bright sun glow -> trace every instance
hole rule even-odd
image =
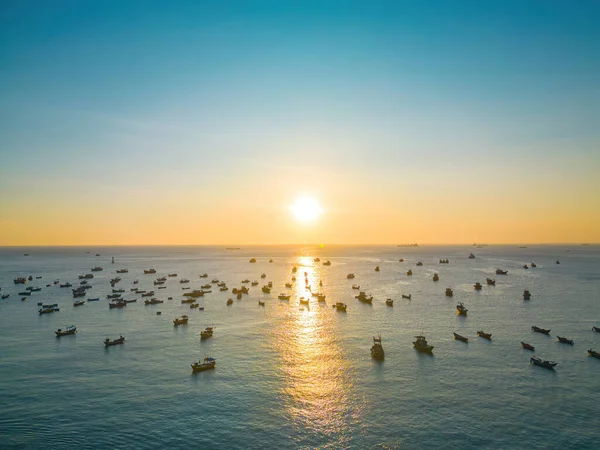
[[[314,198],[305,197],[297,200],[295,204],[291,206],[291,210],[293,214],[296,218],[302,222],[311,222],[317,219],[322,213],[322,209],[319,204]]]

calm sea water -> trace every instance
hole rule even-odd
[[[389,247],[248,247],[234,252],[215,247],[142,248],[0,248],[0,287],[11,297],[0,301],[0,448],[245,448],[400,448],[404,449],[469,448],[600,448],[600,360],[586,356],[588,347],[600,350],[600,334],[590,330],[600,324],[600,248],[596,246],[446,247],[397,248]],[[205,311],[191,310],[182,303],[181,277],[190,278],[192,290],[216,277],[237,288],[243,278],[274,283],[272,294],[263,294],[257,286],[249,295],[227,307],[231,292],[214,291],[199,300]],[[77,276],[98,265],[106,270],[95,273],[88,296],[102,299],[74,309],[70,290],[51,284],[56,279],[77,283]],[[118,267],[130,269],[117,287],[126,289],[125,297],[139,300],[123,309],[108,309],[109,282]],[[141,297],[128,292],[137,278],[141,289],[152,289],[155,277],[177,272],[156,295],[166,303],[146,307]],[[298,307],[298,297],[305,296],[304,271],[314,288],[322,280],[328,304],[318,304],[313,297],[309,309]],[[521,349],[520,340],[536,345],[535,355],[559,362],[555,372],[529,365],[530,352]],[[23,302],[17,294],[25,288],[12,283],[14,276],[42,276],[26,284],[43,287]],[[217,359],[216,370],[193,375],[189,364],[208,355]],[[380,332],[387,358],[381,364],[370,359],[372,336]],[[422,332],[434,347],[434,356],[419,354],[412,347],[413,336]],[[375,297],[372,306],[355,301],[354,283]],[[53,331],[72,323],[78,327],[78,335],[56,338]],[[39,316],[37,302],[60,304],[60,312]],[[101,340],[124,334],[126,344],[105,349]],[[210,324],[216,326],[214,337],[200,342],[199,331]],[[468,318],[457,317],[454,306],[461,300],[470,309]],[[185,313],[191,317],[188,326],[173,327],[172,319]],[[551,337],[530,332],[531,324],[552,329]],[[294,289],[285,289],[293,266],[299,266]],[[347,314],[338,312],[330,306],[338,300],[348,304]],[[556,333],[576,341],[573,347],[556,342]],[[475,336],[479,329],[494,334],[491,343]],[[452,339],[453,330],[470,338],[468,345]],[[289,302],[276,299],[283,290],[294,294]],[[495,287],[485,285],[486,275],[498,279]],[[508,276],[494,276],[496,267],[509,270]],[[531,290],[532,301],[523,302],[523,289]],[[445,287],[454,288],[454,299],[444,297]],[[538,267],[526,270],[521,265],[535,261]],[[156,268],[157,275],[143,275],[146,268]],[[485,286],[480,292],[472,288],[477,280]],[[386,297],[395,299],[393,308],[385,305]],[[448,265],[438,264],[440,258],[451,259]],[[345,278],[350,271],[356,274],[354,281]],[[412,300],[401,299],[402,294],[412,294]],[[431,281],[436,271],[441,281]],[[466,258],[472,250],[477,258]],[[321,265],[328,258],[332,266]],[[198,278],[205,271],[209,279]]]

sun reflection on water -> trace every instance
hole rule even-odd
[[[318,291],[320,276],[319,268],[310,257],[299,257],[298,264],[296,294],[310,299],[310,308],[305,308],[290,304],[275,330],[275,345],[281,359],[281,369],[285,377],[283,392],[287,404],[286,409],[298,431],[315,435],[324,435],[338,444],[344,440],[348,429],[361,413],[360,403],[352,399],[355,397],[352,383],[351,364],[344,356],[342,349],[338,344],[337,322],[330,306],[317,302],[305,288],[304,271],[309,284],[314,292]]]

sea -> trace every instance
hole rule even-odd
[[[600,360],[587,355],[588,348],[600,351],[600,334],[591,330],[600,324],[600,245],[431,246],[322,246],[216,247],[0,247],[0,294],[11,294],[0,302],[0,449],[159,449],[163,448],[276,449],[599,449],[600,441]],[[87,296],[101,300],[74,307],[71,289],[54,282],[79,284],[78,275],[93,272]],[[125,289],[124,298],[138,300],[121,309],[109,309],[110,279],[126,268],[115,288]],[[209,282],[213,290],[197,300],[203,310],[181,303],[185,287],[196,289]],[[216,369],[193,374],[191,365],[207,356],[216,359]],[[434,348],[432,355],[416,352],[411,342],[422,333]],[[386,360],[377,363],[370,354],[374,336],[381,336]],[[148,305],[130,289],[154,290],[162,304]],[[246,279],[260,282],[239,300],[230,291]],[[530,364],[530,356],[558,362],[554,371]],[[56,338],[54,331],[73,323],[78,334]],[[372,304],[358,302],[353,283],[373,298]],[[56,313],[38,315],[39,303],[60,305]],[[105,348],[103,340],[125,336],[125,344]],[[214,337],[201,341],[200,330],[213,325]],[[466,318],[455,314],[458,301],[469,309]],[[174,273],[159,291],[153,280]],[[175,327],[173,319],[188,314],[189,324]],[[532,332],[531,325],[551,329],[550,336]],[[28,287],[42,287],[24,299],[18,294]],[[221,293],[212,279],[226,282],[230,290]],[[13,284],[14,277],[33,277],[24,285]],[[310,292],[324,292],[327,301],[320,303]],[[557,334],[574,340],[574,345],[559,343]],[[267,295],[260,288],[271,280],[274,289]],[[347,303],[346,313],[331,307],[337,302]],[[454,339],[453,331],[469,338],[468,344]],[[477,336],[479,329],[493,335],[490,341]],[[535,346],[535,352],[522,349],[521,340]],[[289,301],[277,299],[281,291],[292,295]],[[299,305],[300,296],[311,299],[308,307]],[[524,288],[532,292],[530,301],[523,300]],[[496,278],[495,286],[486,285],[486,277]],[[444,296],[447,287],[453,288],[454,297]],[[297,281],[288,289],[295,268]],[[498,268],[508,271],[507,275],[495,275]],[[480,291],[473,289],[476,282],[484,284]],[[152,267],[157,274],[143,274]],[[105,270],[91,272],[98,265]]]

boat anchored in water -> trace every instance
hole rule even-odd
[[[491,338],[492,334],[490,333],[486,333],[483,331],[477,331],[477,334],[478,336],[491,341]]]
[[[495,279],[487,278],[486,277],[486,281],[487,285],[495,286],[496,282],[496,280]]]
[[[203,329],[200,333],[201,340],[207,339],[208,338],[213,337],[214,329],[216,327],[208,326],[210,327],[206,327],[204,331]]]
[[[549,335],[549,334],[551,330],[549,329],[545,329],[535,326],[533,326],[531,327],[532,331],[543,334]]]
[[[446,296],[448,297],[452,297],[453,295],[453,290],[450,288],[446,288],[445,293]]]
[[[556,362],[544,360],[534,355],[530,358],[530,362],[535,365],[549,369],[554,369],[554,368],[557,364]]]
[[[112,340],[111,340],[108,338],[106,338],[103,342],[106,347],[118,345],[123,344],[125,341],[125,337],[124,337],[121,335],[118,339]]]
[[[598,359],[600,359],[600,353],[591,349],[588,349],[587,351],[589,355]]]
[[[522,348],[525,349],[533,351],[535,351],[535,349],[533,345],[521,341]]]
[[[386,305],[392,307],[393,307],[393,300],[391,298],[387,298],[389,299],[386,299]]]
[[[457,304],[456,309],[458,314],[463,316],[467,316],[468,310],[461,301],[460,303]]]
[[[199,361],[191,364],[192,369],[194,374],[195,373],[200,372],[208,370],[213,369],[216,367],[216,360],[213,358],[209,357],[205,357],[203,361]]]
[[[356,299],[364,303],[367,303],[372,304],[373,297],[371,296],[367,296],[367,294],[363,291],[362,291],[358,294],[360,295],[355,296]]]
[[[174,326],[185,325],[189,324],[188,323],[188,317],[187,315],[183,315],[179,318],[177,318],[173,320]]]
[[[455,339],[463,342],[468,343],[468,338],[467,338],[456,333],[453,333]]]
[[[421,335],[415,336],[416,340],[413,343],[414,348],[418,351],[424,353],[432,353],[434,346],[428,344],[427,340],[426,340],[425,336]]]
[[[56,332],[55,330],[56,337],[59,337],[67,335],[72,335],[76,334],[77,330],[75,326],[73,325],[67,325],[65,330],[60,329],[60,327]]]
[[[384,358],[384,351],[382,345],[382,340],[380,335],[376,336],[378,337],[373,337],[373,345],[371,349],[371,354],[374,359],[378,361],[382,361]]]
[[[433,278],[434,283],[435,281],[439,281],[439,277],[438,273],[434,273]]]
[[[570,345],[574,345],[574,341],[569,339],[565,337],[557,336],[557,338],[560,343],[564,343]]]
[[[530,291],[526,289],[525,288],[523,295],[523,299],[526,300],[530,300],[531,296]]]
[[[337,311],[346,312],[347,308],[347,306],[346,304],[341,302],[338,302],[332,307],[336,308]]]
[[[497,269],[496,269],[495,273],[498,275],[507,275],[508,271],[507,270]]]

